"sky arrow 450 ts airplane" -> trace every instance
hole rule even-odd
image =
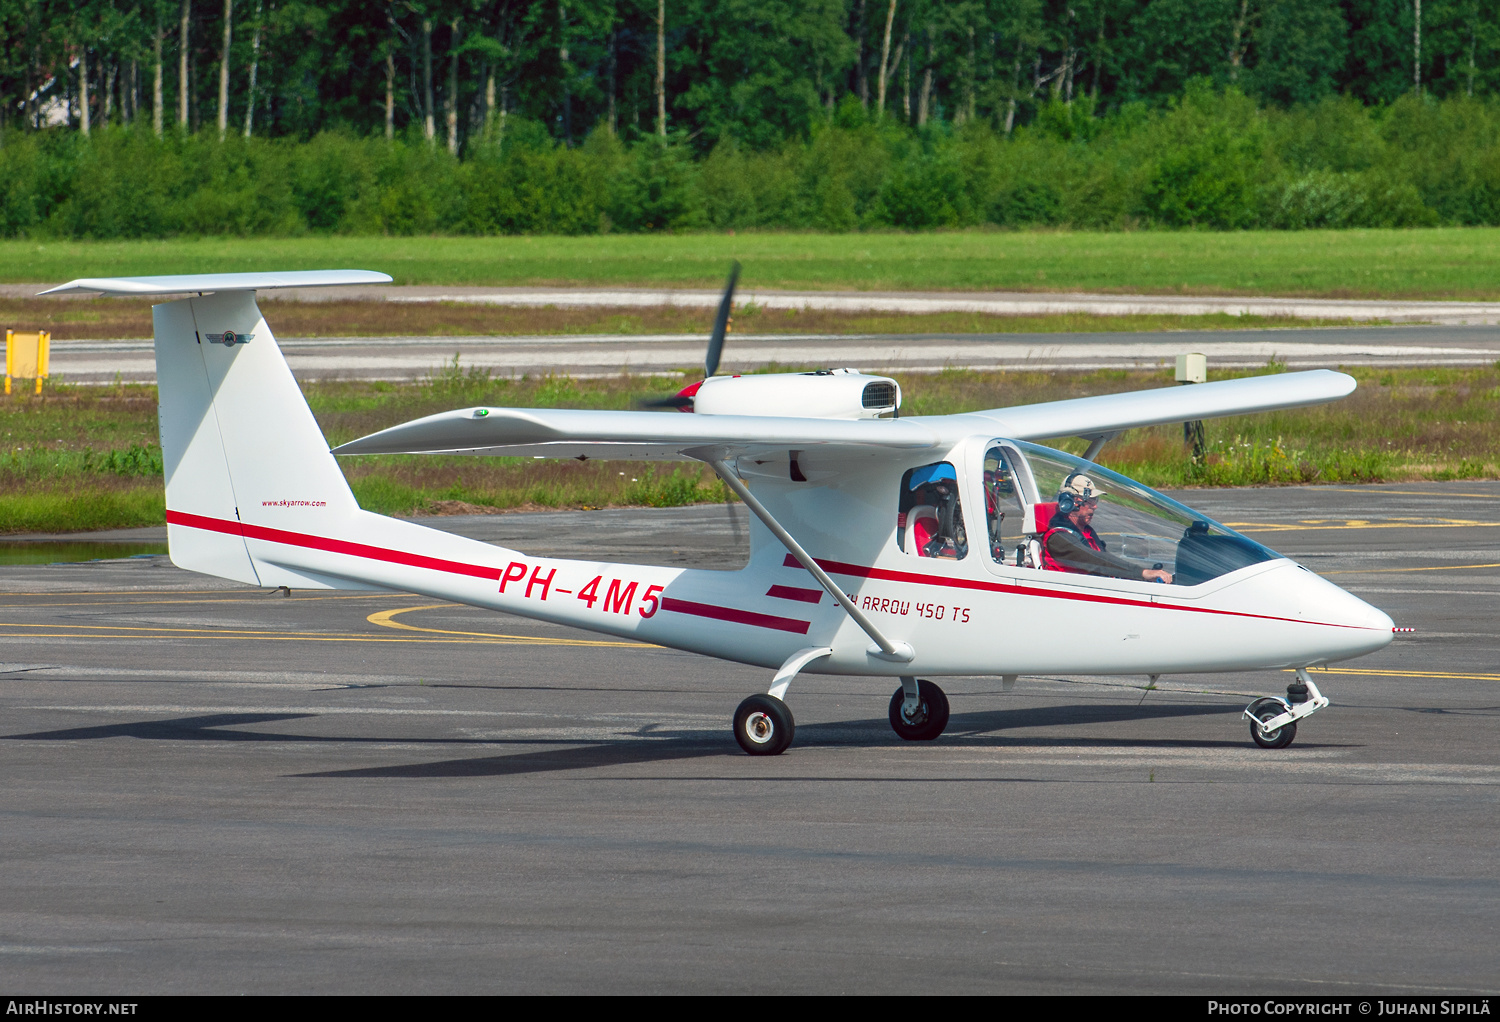
[[[1246,708],[1252,740],[1268,749],[1290,745],[1300,720],[1328,704],[1305,668],[1377,651],[1393,639],[1392,619],[1318,575],[1156,492],[1092,462],[1105,441],[1124,429],[1329,402],[1352,393],[1356,381],[1333,371],[1312,371],[939,416],[903,417],[897,381],[848,369],[740,377],[715,375],[732,299],[733,276],[720,308],[702,381],[665,402],[687,413],[467,407],[405,423],[330,450],[254,300],[256,290],[390,282],[384,273],[344,270],[76,280],[50,292],[192,296],[153,307],[170,556],[180,567],[265,587],[390,590],[415,593],[758,665],[774,672],[768,692],[744,699],[733,717],[734,738],[749,755],[779,755],[794,739],[787,689],[800,673],[874,676],[900,680],[888,706],[891,726],[905,740],[934,740],[948,723],[948,698],[927,676],[1053,674],[1126,675],[1294,669],[1287,696],[1257,699]],[[409,453],[699,461],[710,466],[753,512],[750,563],[736,572],[541,558],[364,511],[357,504],[333,455]],[[1032,441],[1070,435],[1093,441],[1082,460]],[[1093,538],[1062,521],[1080,507],[1093,510]],[[1093,547],[1081,569],[1063,548]]]

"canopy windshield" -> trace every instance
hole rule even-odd
[[[1160,568],[1172,574],[1176,585],[1195,585],[1246,566],[1281,557],[1277,553],[1217,523],[1190,508],[1116,472],[1065,453],[1026,442],[1006,442],[1025,457],[1035,488],[1035,527],[1040,534],[1047,530],[1060,495],[1080,476],[1089,481],[1099,500],[1091,524],[1109,553],[1147,568]]]

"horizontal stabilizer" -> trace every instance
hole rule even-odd
[[[1345,374],[1329,370],[1313,370],[1082,398],[976,412],[966,419],[981,417],[997,424],[996,435],[1025,440],[1106,434],[1133,428],[1246,414],[1327,403],[1350,395],[1356,388],[1356,380]]]
[[[766,449],[801,448],[828,445],[920,451],[935,445],[939,438],[933,430],[912,420],[849,420],[731,415],[708,415],[603,410],[478,408],[442,413],[386,429],[336,448],[334,454],[459,453],[615,458],[663,458],[696,457],[701,448],[716,448],[721,458]]]
[[[161,276],[108,278],[80,278],[42,292],[40,294],[88,293],[92,292],[120,296],[142,296],[358,285],[375,285],[392,283],[392,278],[388,274],[363,270],[313,270],[307,271],[216,273]]]

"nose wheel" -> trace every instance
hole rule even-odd
[[[1287,706],[1279,699],[1268,697],[1254,701],[1245,711],[1245,715],[1250,719],[1249,728],[1252,739],[1260,748],[1279,749],[1288,747],[1296,737],[1297,727],[1296,722],[1290,722],[1269,730],[1265,729],[1266,724],[1287,712]]]
[[[792,742],[795,729],[794,719],[790,709],[784,701],[771,695],[757,694],[746,698],[735,711],[733,727],[736,740],[745,753],[754,756],[772,756],[781,754]]]
[[[1252,739],[1259,747],[1270,749],[1282,749],[1291,745],[1297,733],[1297,721],[1331,704],[1330,700],[1322,695],[1305,668],[1296,670],[1296,680],[1288,686],[1288,698],[1268,697],[1256,699],[1242,713],[1249,721],[1249,728]]]
[[[920,679],[916,681],[916,700],[909,699],[906,684],[896,690],[892,697],[889,708],[889,719],[893,729],[900,738],[911,741],[923,741],[936,739],[944,732],[949,719],[949,703],[942,689],[928,680]]]

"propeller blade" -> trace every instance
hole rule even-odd
[[[679,394],[664,398],[648,399],[641,399],[637,401],[637,407],[644,409],[657,408],[679,408],[692,407],[693,397]]]
[[[718,309],[705,360],[705,378],[712,377],[718,369],[733,303],[733,296],[741,268],[740,262],[736,261],[732,265],[721,302]]]
[[[697,381],[686,386],[675,395],[657,398],[642,398],[637,401],[637,407],[642,409],[653,408],[675,408],[679,410],[693,411],[694,399],[703,381]]]

